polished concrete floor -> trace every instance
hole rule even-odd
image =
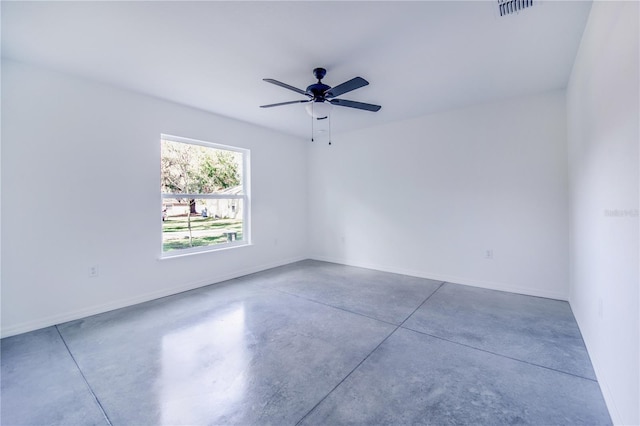
[[[567,303],[313,261],[304,261],[174,296],[1,340],[1,425],[161,425],[428,424],[477,424],[590,425],[611,422],[576,322]]]

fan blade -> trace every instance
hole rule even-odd
[[[369,84],[366,80],[360,77],[355,77],[355,78],[331,88],[325,92],[325,98],[331,98],[336,97],[356,89],[360,88]]]
[[[306,103],[311,102],[310,98],[309,100],[303,100],[291,101],[279,103],[265,105],[259,106],[262,108],[268,108],[272,107],[285,105],[299,103]]]
[[[381,109],[381,106],[372,104],[364,103],[353,101],[341,99],[332,99],[328,101],[333,105],[341,106],[371,111],[375,112]]]
[[[264,79],[262,80],[276,85],[293,91],[300,94],[308,96],[310,96],[303,90],[279,81],[272,79]]]

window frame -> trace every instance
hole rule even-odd
[[[204,246],[192,247],[168,251],[164,252],[163,224],[160,220],[160,258],[163,259],[177,257],[194,254],[205,253],[251,245],[251,228],[250,221],[251,217],[250,176],[250,151],[249,149],[166,134],[162,133],[160,136],[161,148],[160,158],[162,159],[162,141],[164,140],[215,149],[236,152],[242,154],[242,165],[241,184],[243,189],[242,194],[227,194],[211,193],[207,194],[179,193],[164,193],[160,184],[161,207],[166,199],[215,199],[242,200],[242,240],[236,240]]]

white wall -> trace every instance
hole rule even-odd
[[[566,300],[568,296],[568,222],[565,99],[562,91],[450,111],[333,137],[333,146],[322,143],[314,144],[310,150],[310,255],[315,258],[431,278]],[[493,249],[494,259],[484,259],[486,249]]]
[[[612,418],[616,424],[640,424],[639,367],[640,363],[639,340],[639,226],[638,222],[639,196],[639,59],[638,29],[639,15],[637,2],[594,2],[572,73],[567,91],[570,186],[571,238],[571,281],[570,302],[586,343]]]
[[[6,336],[204,285],[307,257],[306,216],[306,141],[301,140],[247,124],[133,93],[8,61],[2,62],[2,335]],[[252,211],[253,245],[224,251],[160,260],[161,234],[159,183],[160,141],[161,132],[251,149],[253,198]],[[112,206],[127,203],[131,206],[127,214],[114,213]],[[88,266],[99,264],[99,277],[88,278]]]

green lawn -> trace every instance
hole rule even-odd
[[[242,240],[242,220],[238,219],[226,219],[204,218],[200,216],[191,216],[192,241],[190,246],[188,235],[188,223],[186,215],[176,217],[167,217],[163,223],[163,252],[192,247],[205,246],[223,243],[227,242],[227,237],[224,232],[237,232],[237,240]]]

